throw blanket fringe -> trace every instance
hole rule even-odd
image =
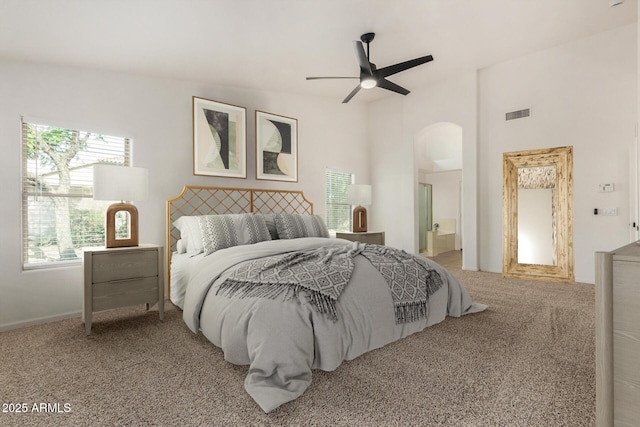
[[[396,324],[409,323],[420,320],[427,317],[428,311],[428,307],[426,302],[418,302],[416,303],[401,303],[395,304],[395,320]]]
[[[430,296],[442,287],[443,281],[439,274],[429,266],[424,258],[412,255],[403,250],[379,245],[366,245],[361,252],[381,274],[387,282],[391,290],[395,309],[396,324],[409,323],[428,317],[428,307],[427,302]]]
[[[300,284],[286,283],[282,284],[276,283],[260,283],[231,279],[227,279],[221,284],[216,293],[216,295],[241,298],[250,297],[258,297],[270,299],[276,299],[282,297],[284,301],[295,299],[299,300],[300,291],[306,291],[306,301],[313,306],[316,311],[327,316],[335,322],[338,318],[334,299],[317,291],[313,291],[304,287]]]

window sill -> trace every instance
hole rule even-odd
[[[23,264],[22,269],[24,271],[33,271],[71,267],[82,266],[82,258],[64,261],[47,262],[39,263]]]

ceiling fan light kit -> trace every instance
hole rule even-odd
[[[380,87],[406,96],[410,91],[386,79],[386,77],[431,61],[434,58],[430,55],[399,63],[379,69],[370,60],[369,45],[375,36],[375,33],[365,33],[360,37],[361,41],[354,41],[353,43],[360,70],[360,77],[306,77],[307,80],[328,79],[357,79],[359,78],[360,82],[342,102],[346,103],[358,93],[361,88],[368,89],[376,87]],[[366,43],[366,53],[365,51],[363,43]]]
[[[364,89],[369,89],[373,88],[377,86],[377,82],[374,78],[366,77],[364,78],[363,78],[360,84],[360,86]]]

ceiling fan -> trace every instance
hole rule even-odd
[[[376,87],[380,87],[406,96],[410,91],[386,79],[386,77],[428,62],[432,61],[433,57],[430,55],[399,63],[379,69],[370,61],[369,50],[369,44],[375,38],[375,33],[366,33],[361,36],[361,41],[353,41],[355,51],[360,69],[360,77],[307,77],[306,80],[329,79],[359,79],[360,83],[353,90],[342,102],[346,103],[358,93],[361,88],[370,89]],[[363,43],[366,43],[367,46],[365,54]]]

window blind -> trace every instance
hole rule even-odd
[[[326,190],[325,198],[326,202],[326,216],[327,226],[330,232],[343,231],[349,231],[352,229],[351,225],[352,219],[351,210],[351,206],[347,201],[347,186],[354,182],[354,176],[352,173],[335,169],[327,168],[325,172]]]
[[[22,119],[22,220],[23,268],[34,268],[81,261],[82,247],[104,245],[104,214],[109,202],[93,201],[93,164],[102,163],[130,166],[131,140],[126,138],[27,122]]]

